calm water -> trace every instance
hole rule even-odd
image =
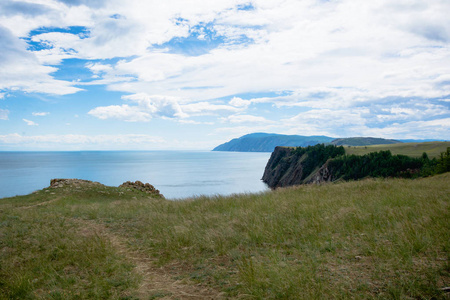
[[[138,180],[152,184],[164,194],[166,198],[181,198],[199,195],[226,194],[263,191],[267,189],[266,185],[260,180],[263,174],[265,166],[271,153],[210,152],[168,151],[87,151],[85,152],[0,152],[0,198],[18,195],[23,195],[48,186],[51,179],[56,178],[75,178],[96,181],[111,186],[117,186],[126,181],[134,181]]]

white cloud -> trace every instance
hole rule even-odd
[[[70,46],[81,41],[78,35],[68,33],[54,32],[50,32],[33,36],[31,40],[36,43],[47,46],[49,48],[38,51],[34,52],[34,53],[41,64],[48,65],[57,65],[61,63],[64,59],[76,57],[77,52]],[[58,47],[54,47],[57,40],[58,42]]]
[[[0,90],[22,90],[28,92],[35,92],[60,95],[70,94],[81,90],[81,89],[73,87],[71,83],[65,81],[53,79],[50,74],[56,71],[56,68],[41,65],[33,53],[26,50],[27,46],[25,42],[16,37],[7,29],[2,27],[0,22],[0,53],[2,53],[0,60]]]
[[[247,108],[251,103],[251,101],[249,100],[245,100],[241,98],[237,97],[233,97],[229,102],[229,104],[236,107],[240,107]]]
[[[114,70],[113,69],[113,68],[110,64],[94,63],[89,63],[85,66],[89,69],[95,74],[100,74]]]
[[[0,15],[8,16],[13,15],[18,15],[16,14],[27,16],[32,16],[30,17],[41,15],[47,12],[49,8],[44,5],[36,3],[30,3],[17,1],[15,2],[3,1],[0,5],[1,10]]]
[[[400,139],[447,139],[450,135],[450,118],[445,118],[441,119],[422,121],[414,121],[402,123],[394,123],[383,128],[368,128],[364,131],[366,135],[375,136],[381,136],[389,138]]]
[[[22,120],[27,123],[28,126],[37,126],[40,125],[30,120],[24,119]]]
[[[42,41],[47,43],[55,49],[54,53],[57,57],[59,49],[74,49],[73,57],[93,59],[103,59],[117,57],[126,57],[145,54],[150,46],[163,44],[176,37],[187,37],[193,26],[214,21],[221,13],[233,8],[240,3],[245,3],[245,1],[228,0],[216,1],[212,4],[206,4],[200,0],[187,2],[179,0],[175,0],[158,3],[129,0],[125,2],[121,0],[104,1],[95,6],[85,2],[81,5],[65,5],[49,0],[43,8],[46,18],[41,15],[29,16],[28,25],[22,25],[15,29],[15,33],[20,36],[25,36],[31,28],[48,27],[52,25],[56,27],[83,26],[89,28],[89,36],[81,38],[69,33],[45,33],[35,36],[36,41]],[[11,16],[3,21],[6,26],[13,28],[13,17]],[[43,61],[48,58],[50,62],[53,58],[48,57],[49,51],[41,51]],[[16,21],[24,20],[23,16],[13,15]],[[58,56],[64,56],[61,51]]]
[[[236,112],[241,111],[241,110],[242,109],[231,106],[222,104],[217,104],[209,102],[203,101],[205,102],[199,102],[187,104],[182,106],[183,112],[187,113],[189,115],[197,116],[208,115],[212,115],[220,113],[232,112]]]
[[[150,150],[185,149],[210,149],[218,144],[218,141],[214,140],[203,141],[178,139],[170,140],[161,137],[144,134],[109,134],[95,135],[73,134],[56,134],[34,135],[23,135],[16,133],[0,135],[0,144],[3,149],[35,149],[72,150]]]
[[[367,121],[361,116],[369,111],[366,109],[360,110],[356,109],[352,110],[314,109],[300,114],[288,119],[281,120],[289,130],[288,133],[292,134],[311,135],[325,135],[335,137],[340,137],[357,136],[361,135],[367,124]]]
[[[347,1],[320,3],[313,1],[286,1],[269,6],[259,1],[254,1],[255,11],[237,13],[231,9],[218,17],[216,27],[232,26],[233,30],[240,30],[245,37],[248,27],[242,27],[244,21],[236,16],[243,14],[253,17],[251,22],[260,26],[253,29],[263,34],[264,38],[242,46],[222,46],[203,55],[192,57],[168,53],[150,53],[117,66],[122,72],[136,75],[140,80],[124,85],[113,85],[112,89],[133,92],[165,89],[171,95],[204,100],[253,91],[267,91],[333,89],[335,101],[345,105],[349,101],[369,101],[390,96],[405,97],[439,97],[450,93],[450,86],[435,87],[435,76],[448,73],[450,57],[448,43],[422,38],[395,20],[398,12],[405,20],[416,21],[407,14],[417,15],[434,13],[443,21],[440,27],[450,28],[444,12],[448,5],[435,2],[417,7],[390,8],[390,2],[379,1],[374,3]],[[347,91],[353,94],[356,99],[346,96]],[[198,87],[215,87],[205,89]]]
[[[182,110],[180,104],[183,100],[179,98],[175,97],[166,96],[160,95],[150,95],[143,93],[131,95],[121,97],[124,99],[132,102],[137,103],[139,109],[148,112],[154,116],[164,117],[171,118],[182,118],[187,116]]]
[[[390,105],[384,105],[385,108],[381,108],[378,112],[374,112],[370,114],[381,120],[385,121],[389,121],[398,122],[406,120],[413,121],[432,119],[445,117],[445,115],[450,115],[450,109],[442,105],[433,104],[426,100],[416,101],[413,100],[402,103],[400,101],[396,104]]]
[[[132,122],[146,122],[156,117],[163,118],[186,118],[190,116],[196,116],[215,115],[226,112],[238,112],[242,109],[228,105],[203,102],[188,103],[190,100],[169,96],[155,95],[149,95],[144,93],[140,93],[121,97],[135,105],[115,105],[95,108],[87,113],[101,119],[108,119],[112,118]]]
[[[272,123],[274,122],[266,119],[266,118],[258,116],[250,115],[231,115],[222,119],[223,122],[236,123],[256,123],[261,124],[268,123]]]
[[[89,111],[88,114],[89,114],[103,120],[112,118],[126,121],[131,122],[145,122],[149,121],[152,117],[150,113],[146,112],[140,111],[138,107],[131,107],[128,105],[111,105],[113,106],[98,107]]]
[[[1,18],[0,19],[1,24],[7,28],[17,36],[23,37],[27,36],[30,31],[37,28],[53,27],[60,28],[65,28],[69,26],[88,26],[93,24],[92,21],[94,10],[86,6],[70,7],[67,6],[54,0],[38,0],[33,3],[22,1],[3,0],[1,4],[8,6],[16,6],[14,9],[2,14],[3,10],[0,9]]]
[[[32,112],[32,115],[35,116],[46,116],[50,114],[50,112]]]
[[[87,113],[101,119],[108,119],[112,118],[132,122],[146,122],[155,117],[180,118],[187,116],[182,111],[177,99],[172,97],[168,97],[157,95],[149,95],[143,93],[121,97],[125,100],[127,100],[135,104],[131,106],[127,104],[121,105],[115,105],[95,108]]]
[[[399,122],[392,122],[380,125],[375,124],[366,116],[370,116],[368,108],[356,108],[351,110],[341,110],[319,109],[311,110],[307,112],[299,114],[291,118],[282,120],[287,130],[285,133],[290,134],[313,135],[325,135],[335,137],[370,136],[399,139],[418,138],[426,139],[431,138],[441,139],[450,136],[450,119],[446,118],[430,120],[413,120],[411,121],[406,118],[396,118]]]
[[[125,5],[119,0],[70,5],[66,2],[48,1],[29,17],[34,26],[86,26],[88,35],[65,32],[47,32],[32,37],[33,41],[45,43],[52,48],[36,52],[42,63],[56,63],[67,57],[98,59],[135,56],[130,60],[120,62],[114,65],[91,63],[86,66],[103,79],[99,83],[112,85],[111,89],[133,93],[160,94],[199,100],[207,100],[252,91],[277,91],[345,87],[351,91],[356,91],[365,99],[394,96],[438,97],[450,93],[450,87],[436,87],[433,81],[436,76],[448,74],[450,23],[445,12],[450,9],[450,4],[444,1],[433,1],[419,4],[395,3],[390,1],[358,2],[348,0],[319,2],[314,0],[296,1],[252,1],[252,10],[237,10],[238,5],[247,5],[248,1],[224,0],[206,4],[201,1],[188,2],[175,0],[157,4],[133,0]],[[200,31],[201,40],[205,40],[205,23],[213,36],[221,36],[223,43],[201,55],[193,57],[164,51],[155,47],[176,38],[183,38]],[[1,22],[12,31],[12,15]],[[126,75],[138,78],[133,82],[121,83]],[[336,97],[343,103],[349,100],[338,93]]]
[[[182,124],[201,125],[214,125],[214,122],[202,122],[191,120],[181,119],[177,121]]]
[[[9,110],[4,109],[0,109],[0,120],[8,120]]]
[[[288,122],[290,132],[337,135],[361,135],[365,133],[393,134],[404,129],[406,125],[425,124],[445,134],[445,129],[439,121],[449,117],[448,96],[450,92],[450,2],[437,0],[425,1],[370,1],[266,0],[164,1],[160,3],[132,0],[63,0],[21,2],[5,0],[0,5],[0,90],[33,92],[62,95],[80,92],[74,83],[55,79],[57,69],[66,67],[61,63],[68,58],[83,59],[82,65],[94,75],[85,82],[76,82],[77,86],[98,84],[107,85],[108,90],[129,94],[122,105],[94,104],[88,114],[101,119],[116,119],[132,122],[145,122],[155,118],[175,119],[181,123],[201,123],[188,117],[211,115],[234,124],[251,122],[257,127],[238,127],[239,132],[258,128],[256,123],[261,122],[261,129],[271,125],[260,114],[261,107],[284,112],[270,117],[278,122],[278,130],[284,130],[282,122]],[[27,50],[27,38],[46,48],[38,51]],[[237,7],[251,3],[252,10],[241,10]],[[84,31],[70,30],[71,26],[81,26]],[[280,96],[251,97],[268,94]],[[39,28],[43,33],[30,32]]]

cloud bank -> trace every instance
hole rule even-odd
[[[112,120],[129,123],[145,123],[160,119],[194,125],[214,124],[211,134],[220,134],[227,138],[239,132],[246,133],[262,129],[285,133],[308,135],[354,136],[369,135],[391,138],[437,138],[446,139],[450,137],[450,25],[450,2],[442,0],[419,1],[287,0],[282,1],[242,0],[192,1],[172,0],[159,3],[134,0],[87,1],[81,0],[18,1],[4,0],[0,6],[0,89],[3,94],[22,92],[64,96],[77,93],[94,86],[104,86],[107,91],[121,93],[122,103],[97,103],[94,99],[86,114],[99,121]],[[84,75],[71,78],[56,76],[72,61],[79,61]],[[4,108],[0,111],[0,118],[7,121],[9,111]]]

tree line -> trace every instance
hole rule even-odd
[[[375,152],[359,156],[357,155],[343,155],[330,160],[328,165],[329,169],[335,178],[342,178],[346,180],[354,180],[366,177],[395,177],[414,178],[428,176],[442,173],[450,171],[450,146],[446,152],[442,152],[439,158],[429,159],[428,155],[424,152],[421,157],[417,158],[411,157],[404,155],[392,155],[390,150]]]
[[[354,180],[366,177],[393,177],[414,178],[438,174],[450,171],[450,147],[437,158],[429,159],[428,155],[424,152],[421,157],[416,158],[404,155],[392,155],[390,150],[369,153],[364,155],[346,155],[344,147],[341,146],[318,144],[319,145],[304,147],[297,147],[293,153],[297,159],[301,159],[301,165],[303,170],[301,179],[303,180],[318,168],[322,166],[328,161],[328,168],[335,179]]]
[[[304,156],[302,163],[301,163],[303,171],[301,181],[311,174],[316,168],[321,166],[325,164],[328,159],[333,158],[340,156],[345,155],[345,150],[343,146],[327,145],[321,144],[305,147],[297,147],[293,153],[298,160]],[[303,155],[308,154],[305,156]]]

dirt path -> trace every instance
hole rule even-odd
[[[142,277],[142,281],[137,291],[137,296],[141,299],[224,299],[223,295],[217,291],[193,283],[191,284],[173,279],[173,275],[163,268],[156,267],[153,259],[143,253],[131,249],[127,244],[126,239],[113,233],[105,226],[94,221],[88,220],[72,219],[81,229],[81,235],[88,235],[96,234],[109,240],[116,251],[135,266],[135,271]]]
[[[43,202],[28,206],[17,207],[17,208],[24,209],[29,209],[45,205],[55,202],[61,199],[63,197],[57,197],[53,199],[48,201]]]
[[[34,204],[21,206],[15,206],[18,204],[6,204],[2,206],[2,207],[15,210],[26,210],[34,208],[41,206],[47,205],[62,199],[64,197],[60,196],[53,199],[46,201]]]

